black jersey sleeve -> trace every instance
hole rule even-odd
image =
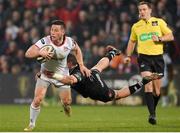
[[[83,76],[81,72],[80,71],[78,72],[78,71],[73,74],[71,75],[73,75],[77,78],[78,82],[81,82],[83,78]]]
[[[79,65],[78,65],[76,66],[72,69],[70,71],[70,75],[74,75],[77,79],[79,83],[80,82],[86,77],[84,76],[83,75],[80,70]]]

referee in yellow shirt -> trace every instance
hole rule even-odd
[[[167,26],[166,22],[163,20],[159,18],[153,17],[151,17],[152,7],[151,9],[151,4],[148,2],[140,2],[138,6],[140,20],[133,25],[131,31],[131,33],[127,48],[127,56],[125,60],[126,63],[130,62],[130,57],[134,50],[136,44],[137,42],[138,62],[142,78],[143,77],[148,76],[152,74],[152,72],[155,72],[163,75],[164,69],[164,61],[162,56],[163,54],[163,42],[171,41],[175,39],[174,38],[172,32]],[[150,114],[148,119],[149,123],[155,125],[156,123],[156,107],[160,97],[161,79],[158,79],[145,85],[145,97],[148,108]]]

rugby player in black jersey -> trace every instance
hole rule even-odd
[[[105,56],[93,67],[91,69],[91,75],[90,77],[86,77],[81,73],[78,65],[76,65],[72,68],[70,72],[70,76],[66,76],[59,74],[57,74],[49,73],[49,77],[51,77],[60,80],[62,83],[71,85],[71,88],[75,90],[84,97],[86,98],[88,97],[92,99],[97,100],[104,102],[115,100],[126,97],[139,91],[142,87],[144,85],[154,80],[161,78],[162,75],[160,75],[156,73],[152,73],[152,75],[148,76],[142,78],[142,80],[135,84],[131,86],[127,86],[122,88],[122,89],[117,90],[113,90],[113,89],[108,87],[102,78],[100,73],[106,68],[110,65],[109,64],[113,57],[121,54],[121,51],[117,49],[110,45],[106,47],[107,52]],[[74,62],[73,60],[70,61]]]

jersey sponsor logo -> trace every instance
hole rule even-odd
[[[41,39],[41,43],[44,44],[45,44],[45,43],[44,39]]]
[[[158,21],[152,21],[152,26],[158,26]]]
[[[140,40],[143,41],[151,40],[152,39],[152,35],[157,35],[158,37],[158,32],[151,32],[149,33],[142,33],[140,36]]]

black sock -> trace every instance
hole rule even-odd
[[[154,110],[156,110],[156,107],[160,98],[160,94],[159,96],[154,96],[153,94],[154,104]]]
[[[151,82],[151,81],[145,78],[142,78],[142,84],[144,85],[150,82]]]
[[[154,100],[152,92],[146,92],[145,95],[146,103],[148,107],[149,112],[151,115],[155,115],[154,104]]]
[[[135,85],[129,86],[130,93],[133,94],[136,92],[138,92],[142,87],[142,86],[141,82],[136,83]]]
[[[115,51],[112,50],[108,52],[105,56],[106,57],[109,59],[110,62],[115,55],[116,55]]]
[[[150,82],[150,81],[144,78],[143,77],[142,81],[141,81],[134,85],[130,86],[129,87],[130,93],[133,94],[136,92],[140,91],[140,90],[142,87],[143,86],[148,83]]]

